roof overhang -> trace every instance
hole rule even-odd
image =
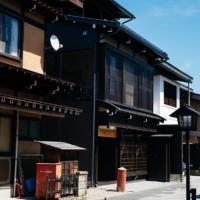
[[[96,19],[83,17],[70,15],[66,15],[65,19],[66,21],[70,21],[74,23],[76,22],[80,23],[93,24],[105,26],[118,28],[116,27],[118,27],[118,22],[116,21],[106,20]]]
[[[194,78],[190,76],[184,72],[174,66],[168,62],[164,62],[158,65],[158,66],[163,69],[170,73],[171,74],[172,74],[174,80],[185,82],[187,82],[192,83],[193,79]]]
[[[63,13],[59,10],[54,8],[54,7],[47,3],[46,2],[45,0],[17,0],[23,3],[24,11],[27,12],[34,10],[35,10],[49,17],[58,17],[59,19],[63,19],[65,18],[65,14]]]
[[[82,110],[70,107],[54,104],[38,101],[30,99],[23,98],[9,95],[1,94],[0,95],[0,108],[12,110],[21,111],[29,113],[38,114],[49,116],[56,117],[64,118],[66,113],[78,115],[83,112],[82,111]]]
[[[126,18],[135,19],[135,16],[130,12],[115,1],[113,0],[88,0],[90,3],[91,1],[90,6],[92,2],[94,4],[98,7],[99,7],[106,13],[115,17],[116,18]]]
[[[1,87],[11,88],[12,89],[16,89],[20,91],[26,92],[39,95],[49,95],[53,94],[58,91],[62,88],[69,87],[71,87],[75,85],[75,83],[70,82],[59,79],[49,76],[37,73],[23,68],[12,65],[6,63],[0,62],[0,83]]]
[[[107,109],[107,113],[110,115],[119,114],[123,114],[128,116],[126,117],[137,117],[141,118],[145,120],[148,119],[155,120],[160,122],[164,122],[166,120],[160,116],[153,113],[150,113],[136,110],[129,108],[124,108],[117,106],[110,102],[101,100],[97,100],[97,105],[98,107],[102,107]]]
[[[153,56],[157,58],[159,57],[160,58],[163,60],[167,60],[169,59],[167,53],[166,53],[156,46],[150,42],[134,31],[128,27],[124,25],[118,25],[119,30],[120,28],[120,32],[119,35],[122,32],[127,38],[127,42],[129,38],[130,40],[129,46],[130,45],[134,45],[138,46],[139,49],[141,49],[140,53],[144,54],[148,54]]]
[[[63,142],[55,141],[39,141],[35,140],[34,142],[40,143],[41,144],[46,145],[62,150],[85,150],[87,149],[78,146]]]
[[[128,44],[126,45],[132,46],[138,49],[141,49],[138,51],[142,54],[147,54],[152,56],[155,58],[160,58],[162,62],[163,60],[165,61],[169,59],[167,53],[166,53],[156,46],[126,26],[120,24],[118,21],[114,20],[106,20],[90,18],[83,17],[70,15],[66,15],[65,19],[66,21],[70,21],[74,23],[78,23],[93,24],[99,25],[101,28],[102,29],[98,29],[104,33],[107,33],[109,28],[114,28],[114,30],[120,30],[113,36],[115,37],[119,37],[121,41],[123,36],[124,40],[124,43]],[[127,43],[126,43],[127,41],[131,41]]]

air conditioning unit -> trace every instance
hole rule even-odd
[[[11,168],[11,157],[0,157],[0,185],[10,184],[10,180]]]

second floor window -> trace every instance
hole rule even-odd
[[[153,107],[153,72],[151,68],[144,63],[140,62],[135,59],[131,58],[127,58],[120,54],[116,53],[113,51],[107,50],[106,53],[105,79],[105,99],[112,101],[119,104],[124,104],[124,105],[145,110],[152,111]]]
[[[176,86],[173,85],[165,81],[164,82],[164,104],[174,107],[176,107]]]
[[[106,84],[108,87],[108,89],[106,93],[106,98],[117,102],[121,102],[122,98],[121,94],[122,80],[122,58],[116,54],[110,51],[108,51],[107,61],[106,70]]]
[[[19,21],[16,19],[8,15],[1,12],[0,13],[0,51],[1,53],[5,53],[16,57],[19,57]]]

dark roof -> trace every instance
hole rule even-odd
[[[187,104],[183,104],[183,105],[169,116],[176,118],[177,118],[179,114],[189,113],[192,114],[200,116],[200,113],[192,107]]]
[[[70,82],[56,78],[46,75],[45,75],[25,69],[17,66],[1,62],[0,63],[0,82],[1,86],[6,87],[16,88],[21,91],[22,91],[39,95],[48,95],[53,94],[57,91],[58,91],[62,88],[75,85],[75,83]]]
[[[68,15],[67,15],[65,19],[68,21],[83,23],[91,24],[104,25],[108,27],[118,28],[119,30],[127,35],[127,39],[133,39],[131,40],[136,41],[140,44],[144,46],[143,47],[153,52],[157,55],[164,59],[168,59],[168,55],[163,51],[135,32],[123,24],[122,27],[118,21],[96,19],[83,17]]]
[[[192,95],[191,93],[191,98],[195,100],[200,101],[200,94],[194,93]]]
[[[74,145],[64,142],[54,141],[39,141],[35,140],[34,142],[35,142],[46,145],[62,150],[85,150],[87,149]]]
[[[59,117],[60,117],[64,118],[66,113],[78,115],[83,112],[82,111],[82,110],[70,107],[45,102],[24,98],[8,95],[4,94],[0,94],[0,108],[2,108],[12,110],[24,111],[25,112],[38,114],[50,116]]]
[[[126,108],[123,108],[119,106],[117,106],[114,104],[110,102],[101,100],[97,100],[97,104],[101,107],[105,107],[106,108],[112,112],[112,114],[116,114],[118,113],[131,115],[144,118],[145,119],[151,119],[156,120],[162,122],[164,122],[165,119],[162,117],[153,113],[143,112],[145,111],[139,111],[134,109],[128,108],[130,109]]]
[[[113,16],[113,18],[129,18],[133,19],[136,17],[133,14],[116,2],[117,1],[111,0],[86,0],[89,1],[96,5],[101,9],[107,13]]]
[[[185,92],[187,93],[188,91],[188,86],[184,85],[179,82],[176,82],[180,85],[180,89]],[[190,93],[194,93],[194,92],[192,88],[190,88]]]
[[[172,64],[168,62],[164,62],[162,63],[158,65],[156,65],[171,73],[174,75],[173,78],[175,80],[186,82],[188,82],[192,83],[193,77],[192,77],[179,69],[172,65]]]
[[[144,47],[154,52],[160,56],[161,58],[165,59],[169,59],[167,53],[166,53],[156,46],[141,36],[131,29],[124,25],[118,25],[119,29],[123,32],[127,34],[130,38],[131,39],[138,41],[143,45],[144,45]]]

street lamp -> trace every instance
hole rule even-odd
[[[200,117],[200,113],[187,104],[183,104],[183,105],[169,116],[176,118],[177,118],[179,127],[179,130],[187,132],[186,133],[186,200],[190,200],[190,145],[189,141],[190,137],[190,131],[196,131],[197,129],[197,119],[199,115]],[[196,200],[196,197],[195,198]]]

